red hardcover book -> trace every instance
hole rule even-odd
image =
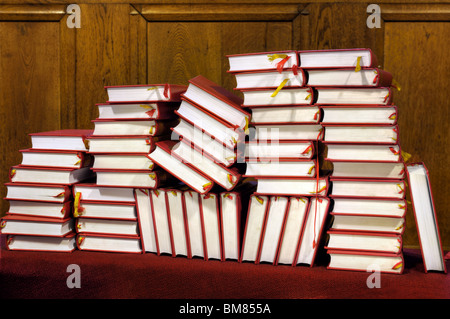
[[[192,125],[196,128],[207,134],[227,147],[233,149],[237,146],[238,142],[244,140],[244,131],[238,127],[212,114],[208,114],[200,107],[196,104],[183,98],[179,109],[175,113],[183,120]]]
[[[202,222],[204,231],[203,235],[204,245],[204,259],[207,260],[214,259],[224,261],[222,237],[221,233],[220,220],[219,195],[214,193],[210,193],[206,194],[200,194],[201,212]]]
[[[285,177],[281,178],[275,177],[255,177],[258,183],[257,184],[256,194],[261,194],[285,196],[327,196],[329,188],[329,182],[328,177],[311,178],[303,177]]]
[[[183,190],[172,188],[168,188],[165,192],[168,223],[172,246],[172,256],[175,257],[179,255],[185,256],[188,258],[192,258],[188,237],[187,222],[185,203],[183,197]]]
[[[20,165],[31,166],[59,167],[70,168],[79,168],[84,167],[91,166],[93,162],[93,157],[86,152],[69,150],[53,150],[35,149],[31,148],[29,149],[25,149],[19,150],[22,154],[22,161]]]
[[[172,126],[176,125],[177,121],[171,120],[136,119],[96,119],[91,121],[95,124],[94,136],[143,136],[141,135],[155,136],[168,135]]]
[[[39,183],[34,184],[17,182],[11,183],[10,182],[3,184],[7,187],[7,192],[5,200],[21,200],[40,201],[61,203],[70,200],[72,195],[70,187],[66,185],[43,184]]]
[[[81,199],[81,196],[74,204],[74,217],[97,218],[104,219],[131,220],[136,220],[137,216],[136,211],[136,203],[127,202],[109,201],[89,200]]]
[[[203,218],[201,194],[192,190],[183,190],[183,197],[186,215],[186,232],[189,243],[190,250],[191,254],[191,258],[198,257],[202,258],[206,260],[207,256],[205,250],[205,231]]]
[[[412,163],[407,165],[407,175],[410,192],[412,206],[413,210],[423,259],[425,272],[432,271],[440,271],[446,273],[447,271],[437,219],[436,212],[429,173],[427,168],[423,162]]]
[[[104,86],[108,94],[108,102],[136,102],[134,101],[143,102],[179,102],[182,93],[184,93],[187,87],[183,85],[170,84],[167,83],[163,84],[153,84],[131,85],[109,86]]]
[[[156,149],[149,155],[150,159],[156,163],[159,166],[195,190],[202,194],[209,192],[214,184],[213,180],[208,178],[204,175],[193,169],[187,164],[173,156],[171,149],[179,142],[173,141],[164,141],[156,143]]]
[[[407,210],[407,204],[406,199],[386,198],[381,199],[376,197],[363,197],[359,198],[351,197],[337,197],[333,196],[333,207],[331,214],[335,213],[342,215],[357,215],[387,217],[393,217],[404,218]]]
[[[303,69],[297,69],[291,70],[287,69],[280,72],[276,70],[257,70],[249,72],[244,72],[234,73],[237,85],[236,84],[235,90],[245,90],[257,88],[276,89],[281,85],[285,88],[294,87],[299,88],[305,86],[307,81],[307,78]]]
[[[17,165],[10,168],[9,177],[10,182],[34,183],[66,185],[70,185],[90,179],[94,176],[89,167],[79,168],[70,168],[50,167]]]
[[[298,51],[300,62],[300,66],[303,68],[327,68],[362,67],[367,67],[371,68],[379,66],[378,65],[377,57],[370,48],[354,48],[350,49],[340,49],[318,50],[302,50]]]
[[[328,239],[324,249],[331,250],[363,251],[372,252],[390,253],[397,254],[401,253],[403,244],[402,237],[401,235],[389,233],[370,233],[366,232],[350,231],[327,230]]]
[[[89,153],[96,154],[102,153],[103,154],[118,153],[125,154],[144,153],[148,154],[152,152],[156,146],[156,142],[170,139],[170,135],[154,136],[144,135],[139,136],[93,136],[89,137],[90,149]]]
[[[76,248],[76,233],[71,232],[62,237],[50,236],[43,236],[21,235],[8,235],[6,241],[6,249],[10,250],[19,251],[23,251],[64,252],[73,252]]]
[[[214,82],[201,75],[199,75],[189,80],[189,87],[183,95],[183,98],[187,99],[195,104],[204,111],[217,117],[243,130],[247,128],[250,118],[250,114],[241,107],[243,102],[242,98],[225,89]]]
[[[93,134],[93,130],[89,129],[62,129],[64,130],[46,131],[47,132],[30,133],[31,140],[33,149],[55,149],[87,151],[89,148],[86,140]]]
[[[261,159],[265,160],[269,160],[281,158],[286,159],[311,159],[315,154],[317,146],[315,142],[311,140],[265,140],[257,141],[259,140],[254,140],[250,141],[246,141],[245,160]]]
[[[325,161],[340,161],[357,160],[361,162],[376,162],[380,161],[397,163],[403,161],[401,154],[401,146],[398,144],[394,145],[372,144],[342,143],[324,142],[326,148],[325,155]]]
[[[254,191],[256,187],[256,183],[252,182],[244,182],[232,191],[230,192],[223,192],[219,194],[220,201],[219,205],[220,209],[221,227],[222,232],[221,232],[223,247],[223,255],[225,260],[234,260],[238,261],[240,257],[241,247],[241,240],[245,223],[246,215],[248,208],[250,196]]]
[[[398,117],[398,108],[394,105],[387,106],[383,105],[378,106],[356,105],[323,105],[319,107],[322,110],[323,116],[321,120],[321,124],[334,125],[376,125],[374,124],[383,125],[396,125]]]
[[[135,212],[139,222],[138,224],[139,232],[141,239],[142,250],[145,254],[145,252],[157,253],[157,244],[155,234],[153,215],[151,199],[151,190],[143,188],[134,188],[135,204]]]
[[[152,215],[153,225],[153,230],[155,238],[155,245],[156,251],[153,251],[158,255],[167,254],[173,257],[175,257],[174,245],[168,216],[167,209],[166,189],[162,188],[157,189],[149,190],[150,202],[150,206]],[[148,246],[146,249],[149,250]]]
[[[330,194],[328,196],[332,198],[340,198],[344,197],[349,198],[364,198],[393,199],[405,199],[405,191],[406,185],[404,180],[371,179],[362,179],[340,178],[330,178],[330,182],[332,186]]]
[[[333,144],[353,144],[351,143],[360,144],[369,144],[392,145],[399,145],[399,132],[398,125],[360,125],[356,124],[350,125],[333,125],[323,124],[324,132],[323,139],[324,143]]]
[[[191,168],[209,179],[211,179],[217,184],[229,191],[233,189],[237,185],[241,178],[241,175],[236,168],[229,168],[217,162],[211,157],[196,147],[185,142],[181,141],[171,147],[171,155]]]
[[[315,93],[313,89],[308,87],[300,88],[284,88],[284,87],[279,90],[270,88],[258,88],[246,90],[242,89],[241,91],[244,99],[242,106],[251,109],[254,107],[269,106],[273,106],[312,105],[315,99]]]
[[[87,217],[85,216],[76,218],[76,224],[75,226],[77,233],[87,234],[94,235],[100,234],[109,235],[114,235],[129,236],[138,237],[139,235],[138,223],[137,219],[132,220],[128,219],[115,219],[95,217]]]
[[[135,199],[133,191],[133,188],[126,187],[108,186],[100,186],[95,183],[80,183],[73,185],[72,189],[74,201],[74,208],[77,209],[78,203],[82,200],[89,201],[110,202],[114,202],[135,203]]]
[[[258,52],[235,54],[226,55],[229,62],[229,68],[228,72],[232,73],[257,70],[275,70],[279,71],[287,69],[297,68],[300,64],[299,58],[297,52],[293,50],[284,50],[282,51]]]
[[[138,118],[151,119],[166,120],[175,118],[174,110],[179,107],[179,102],[157,102],[153,103],[139,102],[112,102],[108,103],[96,103],[99,113],[98,119],[134,119]]]
[[[76,241],[78,249],[84,251],[99,251],[106,252],[129,253],[142,253],[141,242],[141,238],[134,236],[112,235],[108,234],[78,234]]]
[[[96,173],[97,179],[96,183],[99,186],[132,187],[133,188],[157,188],[167,183],[172,178],[166,171],[159,169],[155,170],[151,170],[113,169],[92,169]]]
[[[376,68],[363,68],[356,72],[355,73],[355,68],[346,68],[340,69],[333,68],[331,69],[311,69],[304,71],[306,72],[308,81],[306,85],[313,87],[344,87],[348,88],[359,87],[387,87],[391,86],[392,80],[392,74],[384,70]]]
[[[66,235],[73,230],[73,218],[62,219],[58,218],[42,217],[9,214],[2,217],[0,224],[1,234],[20,235],[49,236],[54,236],[61,237]]]
[[[298,240],[296,254],[292,264],[294,266],[301,264],[306,264],[313,268],[319,246],[321,246],[326,223],[329,211],[331,200],[327,197],[311,197],[309,204],[307,216],[306,215],[301,235]]]
[[[243,176],[246,177],[256,177],[260,178],[269,177],[279,178],[306,177],[314,178],[317,174],[318,168],[317,160],[313,159],[291,159],[279,158],[271,160],[263,159],[250,159],[246,160],[246,170]]]
[[[357,271],[379,271],[382,273],[402,274],[404,270],[404,261],[402,253],[396,254],[368,252],[362,251],[327,250],[327,252],[330,256],[330,261],[326,269]]]
[[[385,233],[404,234],[405,217],[382,215],[384,216],[376,216],[367,214],[355,213],[356,214],[345,213],[331,212],[330,215],[333,216],[333,221],[330,227],[330,230],[348,231],[358,231],[370,233]]]
[[[121,169],[154,170],[157,166],[152,162],[148,156],[148,153],[92,153],[95,159],[92,169]]]
[[[49,217],[63,220],[71,217],[72,209],[72,201],[66,201],[62,203],[42,201],[28,200],[22,200],[8,199],[9,203],[9,209],[7,214],[15,215],[19,215],[41,217]]]
[[[251,123],[253,125],[264,125],[262,124],[271,125],[277,125],[281,123],[302,124],[314,124],[319,123],[321,116],[321,112],[318,106],[300,106],[272,106],[252,107],[251,110],[252,114]]]
[[[372,161],[346,160],[347,161],[339,160],[331,160],[330,162],[333,166],[333,170],[330,177],[347,178],[358,179],[356,178],[367,179],[394,179],[396,180],[406,178],[405,165],[403,161],[396,162],[384,161]]]
[[[315,87],[316,95],[316,104],[319,105],[385,105],[391,105],[393,101],[393,92],[390,87],[378,87],[360,88],[362,87],[354,88],[330,87]]]

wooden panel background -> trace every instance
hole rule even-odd
[[[0,5],[0,119],[1,183],[7,182],[8,168],[22,160],[18,150],[30,146],[28,133],[63,128],[93,128],[91,121],[98,115],[95,104],[106,100],[104,85],[137,84],[167,82],[184,85],[192,77],[201,74],[220,84],[231,91],[235,85],[234,77],[226,72],[228,68],[227,54],[289,49],[322,49],[370,47],[378,57],[380,67],[390,71],[401,85],[401,91],[395,93],[394,101],[400,109],[399,123],[402,148],[413,155],[412,160],[424,161],[429,169],[441,233],[445,249],[450,249],[450,219],[446,183],[449,177],[448,163],[448,95],[447,91],[450,62],[447,56],[450,14],[449,4],[421,0],[409,5],[406,1],[380,1],[382,22],[380,28],[369,29],[366,25],[368,2],[355,0],[351,2],[329,1],[314,2],[287,0],[281,2],[269,1],[236,0],[212,3],[201,0],[154,1],[151,5],[137,1],[105,0],[97,3],[87,0],[78,1],[81,9],[81,29],[67,28],[65,9],[69,1],[48,0],[42,5],[39,0],[30,0],[34,5]],[[405,246],[418,246],[417,234],[410,204],[404,239]],[[8,210],[8,203],[2,199],[0,203],[0,216]],[[1,184],[0,197],[5,197],[6,189]]]

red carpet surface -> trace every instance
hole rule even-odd
[[[238,263],[234,261],[221,262],[216,260],[188,259],[184,257],[157,256],[153,254],[128,254],[76,251],[67,253],[9,251],[1,248],[0,298],[29,299],[44,298],[69,299],[79,298],[88,299],[107,298],[136,299],[329,299],[450,299],[450,278],[448,274],[438,273],[425,273],[421,255],[419,250],[404,249],[405,269],[403,275],[381,274],[378,288],[368,288],[366,281],[371,273],[347,271],[326,270],[327,260],[319,260],[314,267],[302,266],[293,267],[284,265],[274,266],[267,264]],[[71,263],[79,266],[79,278],[80,288],[68,288],[67,278],[73,274],[69,267]],[[447,259],[447,269],[450,266]]]

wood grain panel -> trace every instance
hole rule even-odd
[[[104,86],[113,85],[133,84],[130,69],[130,6],[126,4],[100,5],[80,5],[82,20],[82,25],[80,29],[76,29],[76,110],[75,122],[71,123],[72,127],[83,128],[93,128],[91,121],[99,115],[95,103],[105,102],[108,98]]]
[[[6,189],[3,185],[8,179],[8,172],[10,167],[20,163],[22,159],[18,149],[30,147],[31,143],[28,133],[60,129],[60,63],[59,24],[51,22],[17,22],[13,23],[7,22],[0,22],[0,81],[1,85],[0,96],[0,116],[1,120],[0,131],[0,148],[1,158],[0,171],[2,183],[0,195],[2,199],[6,194]],[[0,210],[3,215],[9,207],[7,201],[1,200]]]
[[[292,23],[288,22],[179,22],[175,23],[163,22],[148,22],[148,83],[162,83],[167,82],[179,84],[186,84],[188,80],[200,74],[219,84],[231,90],[236,86],[234,77],[226,72],[229,68],[228,59],[225,55],[240,53],[290,49],[292,44]]]
[[[448,148],[450,142],[449,135],[449,110],[448,89],[450,82],[448,75],[450,71],[450,61],[448,57],[449,43],[441,40],[450,38],[450,22],[390,22],[385,24],[385,69],[390,70],[401,85],[401,92],[394,92],[394,101],[399,109],[400,142],[403,150],[413,155],[410,162],[423,161],[429,170],[431,182],[441,234],[445,247],[450,248],[450,219],[449,202],[450,192],[448,186],[448,180],[450,176],[448,161],[450,154]],[[410,204],[404,240],[406,245],[418,245],[417,230]]]

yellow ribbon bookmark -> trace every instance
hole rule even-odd
[[[255,199],[261,204],[265,203],[264,202],[264,201],[261,197],[257,196],[255,196]]]
[[[73,216],[75,217],[79,217],[82,210],[81,211],[80,206],[81,192],[77,192],[75,195],[74,202],[74,209]]]
[[[401,91],[401,87],[399,83],[394,79],[392,79],[392,86],[394,87],[399,91]]]
[[[274,92],[272,93],[271,97],[275,97],[279,92],[285,85],[289,80],[290,79],[284,79]]]
[[[271,62],[279,58],[281,58],[282,59],[287,57],[287,54],[269,54],[268,56],[268,60]]]
[[[358,56],[357,59],[356,67],[355,68],[355,72],[359,72],[361,69],[361,61],[362,57],[360,56]]]
[[[406,152],[405,153],[402,149],[401,154],[402,157],[405,163],[406,162],[412,157],[412,155]]]

